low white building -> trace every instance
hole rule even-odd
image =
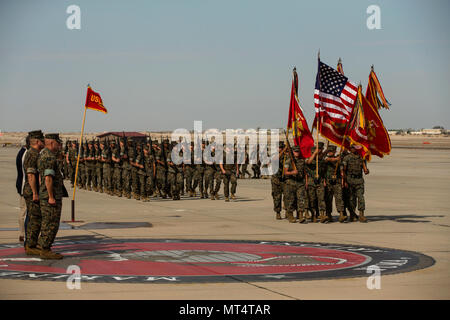
[[[443,130],[441,129],[422,129],[422,134],[427,135],[439,135],[443,133]]]

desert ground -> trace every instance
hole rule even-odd
[[[77,190],[76,207],[77,218],[84,222],[151,222],[152,228],[83,230],[79,229],[61,229],[56,239],[75,237],[90,237],[172,239],[218,239],[241,240],[296,241],[367,245],[416,251],[432,257],[437,262],[431,267],[411,272],[382,276],[380,290],[369,290],[366,286],[366,278],[355,278],[297,281],[179,284],[151,284],[81,283],[81,290],[68,290],[64,282],[56,282],[21,280],[0,280],[0,299],[352,299],[450,299],[450,293],[450,182],[450,138],[395,136],[392,140],[393,149],[390,155],[382,159],[375,157],[369,164],[370,173],[365,179],[368,223],[291,224],[284,220],[276,220],[272,208],[270,179],[252,179],[238,180],[237,201],[227,203],[222,200],[212,201],[207,199],[155,200],[145,203],[82,190]],[[16,147],[0,147],[0,243],[18,243],[18,213],[19,199],[15,188],[16,172],[15,165]],[[70,220],[70,197],[63,200],[62,220]],[[66,181],[70,196],[72,189]],[[1,139],[6,139],[6,132]]]

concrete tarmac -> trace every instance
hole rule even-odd
[[[147,203],[77,189],[76,202],[76,218],[88,222],[149,222],[153,227],[121,229],[60,230],[56,239],[75,236],[90,237],[173,239],[208,239],[298,241],[366,245],[417,251],[430,256],[437,260],[434,265],[425,269],[381,277],[381,289],[369,290],[366,285],[367,278],[357,278],[303,281],[177,284],[153,284],[81,283],[81,290],[69,290],[64,282],[55,282],[20,280],[0,280],[0,299],[346,299],[450,299],[450,150],[431,150],[393,149],[392,154],[382,159],[375,157],[369,164],[370,173],[366,178],[366,213],[369,223],[292,224],[284,220],[275,220],[272,201],[270,180],[238,180],[237,201],[225,203],[221,188],[221,200],[212,201],[208,199],[162,200],[152,200]],[[0,243],[18,243],[18,213],[19,199],[15,189],[16,170],[14,161],[18,150],[13,148],[0,148]],[[63,201],[62,220],[70,220],[70,198]],[[66,182],[70,197],[72,190]]]

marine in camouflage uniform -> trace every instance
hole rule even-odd
[[[350,216],[350,220],[353,221],[355,214],[356,207],[358,207],[359,213],[359,222],[368,222],[364,215],[365,208],[364,189],[364,184],[363,171],[366,175],[370,173],[366,166],[365,162],[358,153],[354,145],[351,145],[351,153],[344,157],[343,164],[342,173],[346,180],[350,193]]]
[[[106,141],[101,141],[100,144],[100,159],[99,159],[102,164],[102,176],[103,180],[102,181],[103,191],[108,194],[111,195],[111,153]]]
[[[205,167],[204,176],[204,189],[205,195],[208,195],[208,190],[211,197],[211,199],[215,200],[214,195],[214,177],[216,170],[216,168],[214,164],[214,148],[212,148],[211,155],[212,159],[204,158]]]
[[[343,212],[344,216],[347,217],[349,216],[351,210],[350,209],[351,205],[350,204],[350,192],[348,186],[344,181],[342,188],[342,195],[344,207]],[[341,156],[341,162],[340,169],[342,169],[342,161],[347,154],[348,156],[349,152],[347,150],[343,150]],[[358,218],[358,217],[355,213],[355,216],[352,218]],[[348,215],[347,213],[348,210]]]
[[[62,255],[52,252],[51,247],[56,237],[59,227],[62,206],[63,188],[63,178],[61,174],[56,155],[59,147],[57,145],[59,138],[59,134],[48,134],[45,136],[46,142],[46,147],[41,152],[38,161],[38,168],[42,183],[41,182],[39,195],[42,218],[41,230],[40,231],[39,243],[42,249],[40,255],[41,259],[63,259]],[[51,183],[51,190],[47,189],[47,183]]]
[[[250,178],[252,176],[248,170],[249,158],[248,153],[245,149],[245,154],[244,163],[242,163],[241,168],[240,174],[240,178],[245,179],[246,177],[245,178],[246,173]]]
[[[98,142],[97,141],[94,145],[95,149],[95,163],[96,189],[95,191],[102,193],[103,193],[103,163],[101,159],[102,155],[102,151],[100,147]]]
[[[167,163],[169,156],[169,155],[171,152],[171,147],[170,142],[168,139],[164,139],[166,140],[163,140],[163,149],[165,158]],[[171,192],[171,186],[168,181],[167,174],[168,176],[168,167],[167,165],[166,172],[165,186],[164,186],[166,194],[170,197],[172,197]]]
[[[146,196],[144,200],[145,202],[149,201],[149,197],[153,195],[154,191],[155,183],[154,184],[155,178],[155,172],[156,174],[155,167],[154,158],[151,152],[151,142],[150,145],[148,145],[144,146],[144,168],[146,175],[145,186],[145,190]]]
[[[154,141],[154,145],[153,143],[155,156],[156,175],[155,184],[157,192],[163,199],[167,198],[166,187],[165,189],[166,183],[166,161],[165,154],[162,149],[163,148],[159,147],[158,141]]]
[[[82,143],[82,148],[81,146],[79,161],[77,179],[78,187],[81,189],[86,189],[86,165],[85,156],[87,153],[87,147],[86,143]]]
[[[189,194],[190,198],[191,197],[195,196],[195,191],[193,187],[193,180],[196,169],[196,166],[194,162],[194,143],[192,142],[189,148],[190,148],[190,163],[184,163],[184,176],[186,180],[186,190]]]
[[[85,157],[86,175],[86,187],[88,191],[90,191],[96,188],[95,161],[95,149],[94,149],[92,141],[88,141],[88,146],[87,153],[83,156]]]
[[[284,184],[284,174],[283,176],[284,161],[285,157],[284,156],[285,152],[284,147],[284,142],[281,141],[279,144],[279,153],[274,157],[276,157],[275,161],[278,161],[279,165],[277,172],[272,175],[271,179],[272,193],[271,193],[273,200],[274,205],[273,209],[276,214],[276,219],[280,220],[281,218],[282,203],[282,199]]]
[[[69,178],[71,182],[71,186],[73,187],[74,186],[75,176],[76,167],[77,157],[77,152],[76,145],[74,141],[73,140],[70,144],[70,146],[68,152],[67,157],[69,172]]]
[[[180,198],[180,183],[181,175],[179,171],[179,167],[172,161],[172,153],[171,151],[168,155],[167,160],[168,167],[167,174],[167,183],[169,184],[170,190],[172,197],[173,200],[179,200]]]
[[[136,165],[136,161],[138,154],[139,151],[137,150],[139,147],[135,145],[136,146],[130,147],[129,145],[128,152],[129,159],[131,170],[131,190],[132,190],[131,194],[134,199],[139,200],[140,200],[140,190],[138,172],[138,168]]]
[[[231,164],[226,163],[226,154],[234,151],[228,146],[225,150],[223,158],[223,163],[219,165],[220,171],[222,175],[222,178],[224,186],[224,191],[225,201],[229,203],[230,195],[230,182],[231,184],[231,199],[235,200],[235,196],[237,185],[237,177],[239,174],[237,162],[236,154],[234,154],[234,160]]]
[[[304,215],[307,209],[306,194],[306,185],[308,181],[308,178],[305,173],[305,161],[301,156],[300,147],[295,145],[292,149],[294,156],[294,161],[292,161],[290,155],[286,155],[284,163],[284,177],[285,177],[283,194],[286,211],[286,216],[289,222],[294,223],[296,222],[296,217],[294,217],[293,212],[297,210],[297,217],[300,223],[306,222],[306,219]]]
[[[119,197],[122,197],[122,161],[120,144],[118,147],[115,142],[116,141],[112,141],[111,148],[111,159],[113,166],[112,190],[111,189],[112,193],[113,194]]]
[[[323,149],[323,142],[319,142],[317,152],[315,147],[312,148],[313,153],[310,158],[306,162],[306,170],[308,177],[307,188],[308,201],[309,209],[312,214],[311,222],[318,222],[318,217],[322,223],[327,222],[326,212],[325,197],[325,188],[324,169],[322,153]],[[318,167],[319,171],[318,174],[318,178],[316,178],[316,155],[319,154],[318,156],[319,162]]]
[[[201,153],[200,151],[196,158],[195,156],[195,152],[191,152],[194,154],[194,169],[195,167],[193,178],[193,184],[192,188],[195,196],[195,190],[198,185],[199,189],[200,196],[203,200],[203,198],[207,198],[207,195],[204,188],[204,182],[205,164],[203,160],[203,151],[205,147],[205,143],[203,142],[202,141],[202,146]]]
[[[25,246],[25,252],[29,255],[36,255],[40,254],[39,250],[36,247],[41,227],[41,222],[42,218],[41,214],[39,198],[39,183],[38,160],[40,151],[44,148],[43,140],[44,137],[41,131],[38,130],[29,132],[28,136],[30,141],[30,147],[27,151],[24,159],[23,168],[25,175],[25,182],[23,190],[23,196],[26,202],[28,223],[27,224]]]
[[[132,146],[131,141],[127,141],[125,145],[125,140],[121,139],[120,142],[120,155],[122,162],[122,191],[123,195],[129,199],[132,197],[131,192],[131,162],[130,151],[132,155]]]
[[[137,177],[138,183],[137,188],[135,192],[136,198],[138,200],[142,200],[145,202],[147,197],[146,195],[146,191],[145,187],[146,185],[146,181],[145,158],[142,144],[138,144],[136,147],[136,156],[134,165],[137,171]]]
[[[333,196],[335,200],[336,208],[339,214],[339,222],[344,222],[345,220],[344,213],[343,215],[344,205],[342,195],[342,187],[343,181],[341,176],[340,163],[340,157],[335,155],[336,150],[336,146],[332,146],[334,145],[328,147],[326,156],[324,158],[326,190],[325,194],[326,212],[327,219],[330,223],[332,220]]]

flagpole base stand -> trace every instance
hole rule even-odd
[[[67,223],[80,223],[85,222],[80,220],[75,220],[75,203],[73,199],[71,202],[71,220],[62,221],[62,222]]]

